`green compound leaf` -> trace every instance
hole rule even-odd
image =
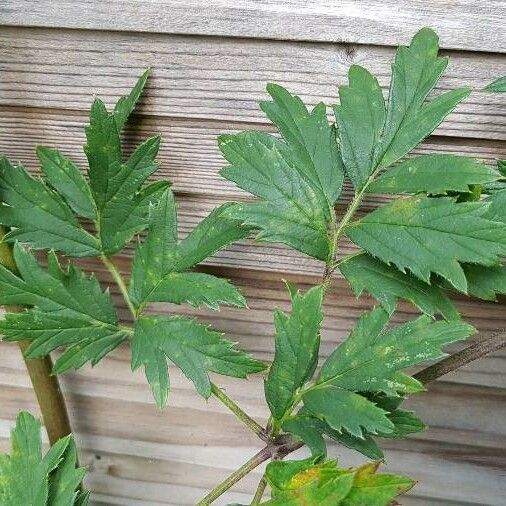
[[[0,503],[4,506],[34,505],[41,506],[86,506],[88,502],[88,493],[77,490],[85,474],[85,469],[76,467],[77,463],[75,446],[72,437],[68,436],[56,442],[46,454],[42,457],[41,429],[40,422],[27,412],[20,412],[16,419],[16,425],[11,433],[12,451],[10,455],[0,453]]]
[[[486,90],[493,92],[503,93],[506,92],[506,76],[503,76],[494,81],[485,87]]]
[[[212,372],[234,377],[245,378],[249,374],[259,372],[265,369],[265,364],[234,348],[234,344],[223,338],[222,334],[209,330],[207,326],[201,324],[190,318],[178,316],[168,317],[159,316],[155,317],[144,317],[137,320],[132,341],[132,371],[143,365],[157,403],[159,407],[164,407],[167,401],[169,385],[166,358],[170,359],[193,383],[198,392],[207,399],[211,394],[211,384],[208,374]]]
[[[266,479],[272,489],[272,499],[261,504],[267,506],[300,506],[317,504],[323,506],[388,506],[394,498],[406,492],[413,487],[414,482],[406,477],[388,474],[382,474],[376,473],[380,462],[374,462],[355,468],[338,468],[335,461],[327,461],[319,464],[313,459],[308,459],[301,461],[275,461],[268,464],[266,471]]]
[[[339,197],[342,188],[344,171],[337,144],[335,130],[328,123],[325,104],[319,103],[310,113],[299,97],[292,95],[284,88],[275,84],[267,84],[267,90],[274,101],[261,101],[260,107],[277,127],[287,145],[291,147],[291,152],[298,168],[327,198],[329,205],[333,205]]]
[[[174,196],[170,190],[166,189],[157,204],[151,207],[149,232],[145,241],[137,246],[134,258],[132,278],[130,288],[130,295],[136,308],[141,311],[147,303],[156,301],[180,304],[186,302],[196,306],[205,305],[216,310],[221,303],[242,307],[247,306],[244,298],[236,288],[226,280],[202,273],[184,272],[223,247],[248,235],[249,231],[236,220],[232,220],[225,215],[231,206],[227,204],[216,209],[195,227],[191,233],[182,241],[178,243],[177,232],[177,216]]]
[[[2,203],[0,207],[0,224],[14,228],[5,236],[5,240],[17,240],[31,244],[34,249],[41,249],[52,248],[60,250],[68,255],[80,257],[99,255],[99,244],[97,239],[83,229],[69,206],[62,197],[50,188],[40,179],[32,177],[23,166],[14,166],[5,158],[0,158],[0,195]]]
[[[292,403],[295,394],[312,376],[317,364],[320,340],[320,328],[323,317],[322,301],[323,297],[323,286],[314,286],[303,295],[298,292],[292,296],[292,309],[290,317],[280,311],[276,311],[274,317],[276,331],[275,340],[275,356],[265,383],[265,395],[272,414],[275,419],[281,419]]]
[[[412,391],[416,383],[409,388],[404,374],[399,375],[403,369],[428,360],[435,360],[445,356],[441,346],[467,338],[475,332],[474,328],[462,321],[435,321],[424,315],[415,320],[385,330],[388,320],[388,315],[383,309],[376,309],[361,316],[348,338],[330,356],[323,365],[317,384],[331,384],[338,387],[360,392],[376,392],[380,391],[396,396],[400,393]]]
[[[403,299],[411,302],[424,313],[430,316],[441,314],[446,320],[454,320],[459,318],[459,314],[450,300],[438,286],[427,284],[408,273],[404,273],[364,253],[349,257],[342,262],[339,267],[343,275],[350,284],[355,294],[359,297],[366,289],[390,315],[395,311],[397,299]]]
[[[42,357],[59,347],[67,348],[55,363],[53,371],[58,374],[72,368],[78,368],[88,361],[94,364],[128,337],[118,326],[118,320],[109,294],[102,291],[95,276],[88,278],[83,273],[71,265],[67,270],[62,270],[54,253],[49,254],[49,267],[47,271],[41,268],[33,256],[16,243],[14,247],[14,256],[19,273],[19,277],[0,265],[0,303],[29,305],[35,307],[20,313],[7,313],[4,320],[0,320],[0,329],[6,341],[30,340],[31,344],[26,353],[29,358]]]
[[[74,212],[80,216],[92,219],[96,219],[96,211],[90,188],[87,183],[78,167],[69,159],[64,156],[57,150],[41,146],[37,146],[37,155],[40,161],[42,170],[46,177],[47,182],[65,199]]]
[[[334,107],[341,145],[342,156],[348,176],[352,182],[355,189],[360,190],[366,183],[374,168],[376,161],[376,149],[381,137],[385,121],[386,109],[381,89],[376,78],[365,69],[357,65],[352,65],[348,71],[349,85],[339,87],[340,105]]]
[[[393,431],[393,425],[387,417],[387,412],[377,406],[362,396],[355,393],[329,384],[309,391],[303,396],[304,407],[315,417],[323,420],[332,428],[337,431],[345,430],[356,437],[362,437],[364,432],[374,433],[387,433]]]
[[[469,95],[470,89],[459,89],[442,94],[430,101],[425,103],[428,94],[435,86],[447,64],[447,59],[437,57],[439,47],[437,34],[425,27],[415,35],[409,47],[398,47],[393,68],[388,104],[386,108],[382,92],[377,80],[364,68],[353,64],[349,71],[349,85],[339,87],[340,104],[334,107],[345,169],[356,191],[362,190],[367,184],[371,175],[378,169],[387,167],[399,160],[433,131],[456,106],[459,102]]]
[[[122,249],[133,236],[147,227],[149,204],[158,200],[169,183],[159,182],[144,186],[146,179],[157,170],[156,157],[160,142],[159,137],[149,138],[136,149],[127,160],[123,160],[120,138],[120,132],[139,97],[148,77],[148,71],[139,80],[129,96],[120,99],[114,111],[109,114],[103,102],[97,99],[92,103],[89,126],[85,129],[87,142],[84,149],[88,159],[89,186],[74,163],[55,150],[38,146],[37,151],[47,181],[33,178],[21,167],[14,167],[5,159],[0,159],[0,200],[4,203],[0,208],[0,223],[14,228],[5,238],[18,240],[38,249],[55,249],[74,257],[110,255]],[[95,221],[98,240],[81,227],[74,212],[78,215]]]
[[[281,242],[318,259],[326,260],[330,253],[329,225],[333,218],[333,205],[340,195],[343,179],[342,165],[333,128],[329,126],[324,105],[320,104],[310,113],[298,97],[293,96],[280,86],[267,85],[274,102],[262,102],[261,107],[278,127],[283,140],[262,132],[243,132],[236,135],[224,135],[219,137],[219,148],[230,165],[221,170],[221,174],[241,188],[260,198],[262,202],[239,204],[233,208],[234,217],[241,219],[246,224],[261,230],[256,239],[266,241]]]
[[[372,440],[367,440],[365,445],[356,439],[364,439],[374,435],[385,437],[399,437],[408,433],[423,430],[423,424],[410,413],[397,408],[403,399],[398,395],[422,390],[422,385],[401,370],[428,360],[435,360],[444,356],[442,346],[468,337],[475,329],[461,321],[448,322],[442,321],[435,322],[425,315],[416,320],[385,330],[389,317],[383,309],[375,309],[361,317],[347,340],[334,351],[324,364],[316,383],[305,391],[303,398],[304,408],[299,415],[299,426],[302,422],[306,429],[315,429],[345,445],[371,456],[380,451]],[[382,392],[395,398],[395,400],[378,393]]]
[[[487,219],[488,204],[481,202],[456,203],[452,198],[431,198],[420,196],[400,199],[373,212],[347,227],[346,233],[353,242],[384,262],[394,264],[402,271],[409,269],[415,276],[428,283],[432,271],[447,279],[458,291],[467,292],[467,283],[464,272],[459,262],[465,262],[491,266],[497,264],[499,256],[506,254],[506,229],[503,224]]]
[[[502,176],[495,170],[470,158],[453,155],[423,155],[409,159],[389,169],[367,187],[367,193],[416,193],[423,192],[433,194],[445,194],[450,191],[461,192],[471,192],[470,186],[480,184],[488,183],[499,180]]]

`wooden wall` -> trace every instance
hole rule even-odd
[[[486,83],[506,73],[505,0],[318,1],[288,0],[128,0],[111,2],[98,0],[1,0],[0,5],[0,151],[37,171],[34,148],[39,143],[58,148],[84,166],[83,129],[93,94],[99,94],[111,105],[146,67],[153,66],[153,75],[139,112],[129,126],[124,142],[130,147],[148,134],[163,133],[160,177],[172,179],[178,198],[182,234],[221,201],[248,198],[217,174],[223,163],[216,146],[217,133],[253,128],[271,130],[256,103],[265,96],[265,84],[270,81],[281,83],[313,105],[318,101],[335,102],[336,84],[344,82],[347,69],[354,62],[370,68],[386,88],[394,45],[405,44],[422,25],[436,28],[451,64],[438,90],[467,85],[476,90],[417,151],[421,152],[449,152],[475,156],[492,164],[495,158],[506,156],[506,97],[480,91]],[[97,505],[191,505],[258,449],[258,442],[213,398],[206,403],[174,369],[170,407],[161,413],[155,407],[142,373],[130,373],[128,348],[122,346],[93,369],[86,367],[61,379],[88,474],[87,482]],[[406,441],[385,441],[387,469],[407,473],[419,481],[404,505],[506,505],[506,373],[504,352],[489,357],[443,379],[409,403],[432,428]],[[225,250],[206,263],[205,270],[232,278],[244,291],[251,309],[197,312],[261,358],[270,359],[273,347],[272,308],[287,308],[288,297],[280,278],[295,280],[303,286],[316,282],[322,268],[318,263],[279,245],[260,245],[247,240]],[[9,429],[18,409],[38,410],[16,346],[0,345],[0,447],[6,448]],[[348,331],[356,317],[373,302],[365,298],[357,301],[341,279],[337,279],[326,305],[322,351],[326,356]],[[459,299],[458,304],[465,316],[479,329],[481,338],[506,325],[505,301],[495,304]],[[241,406],[265,423],[267,415],[260,376],[247,381],[216,379]],[[232,501],[246,502],[260,476],[260,470],[238,484],[219,505]],[[346,464],[356,464],[362,457],[336,446],[330,451]],[[396,319],[407,319],[415,313],[412,307],[402,304]],[[129,262],[128,253],[117,260],[126,273]],[[373,209],[382,200],[372,196],[365,204]],[[98,270],[105,281],[108,276],[91,261],[85,265]],[[157,305],[156,311],[171,311],[166,305]]]

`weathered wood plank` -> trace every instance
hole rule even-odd
[[[62,377],[62,384],[70,404],[70,411],[83,455],[83,463],[91,467],[89,483],[98,493],[165,503],[167,497],[177,497],[177,504],[194,504],[196,499],[253,453],[258,444],[231,415],[212,399],[206,404],[177,373],[171,372],[175,381],[170,407],[161,415],[154,406],[146,388],[142,394],[139,388],[140,374],[131,375],[127,361],[110,356],[92,372],[88,368]],[[479,387],[465,388],[440,383],[412,405],[433,427],[426,433],[405,441],[385,441],[388,470],[410,474],[421,480],[416,494],[429,498],[445,498],[471,504],[500,504],[503,488],[500,476],[504,461],[504,395],[499,390]],[[32,393],[26,386],[11,386],[7,383],[0,392],[0,401],[3,407],[0,424],[0,436],[7,437],[7,428],[19,407],[37,412]],[[242,382],[220,377],[220,382],[237,401],[262,421],[266,419],[265,405],[259,405],[262,388],[262,381],[258,377],[250,381],[247,390]],[[1,355],[0,368],[12,378],[25,376],[15,346],[8,345],[16,354]],[[333,447],[330,454],[339,456],[350,466],[362,461],[360,456],[341,448]],[[234,488],[237,493],[251,493],[258,475],[254,475]],[[203,421],[189,431],[189,419]],[[254,406],[263,410],[264,416],[258,416]],[[490,415],[485,422],[479,414],[484,412]],[[443,487],[443,481],[451,488],[450,492]],[[448,429],[450,423],[456,429]]]
[[[176,193],[212,196],[230,199],[247,198],[247,194],[220,176],[218,171],[226,164],[217,146],[217,136],[222,133],[234,133],[252,128],[252,124],[211,121],[181,120],[160,116],[135,116],[127,127],[124,137],[124,146],[127,154],[146,137],[159,133],[162,137],[162,145],[158,158],[161,167],[156,174],[156,178],[172,180]],[[63,111],[34,108],[0,107],[0,152],[36,171],[39,165],[34,148],[40,144],[57,148],[84,168],[88,165],[82,148],[85,142],[84,129],[89,120],[85,111]],[[449,153],[474,157],[490,165],[495,165],[495,159],[506,158],[506,146],[505,142],[433,136],[414,150],[412,154]],[[386,202],[388,197],[369,196],[366,206]],[[343,196],[343,203],[348,203],[351,193],[348,188]],[[261,127],[268,131],[273,131],[272,127]]]
[[[0,36],[0,105],[88,110],[92,93],[97,93],[110,103],[129,90],[135,78],[149,65],[154,69],[142,110],[144,114],[184,118],[215,119],[265,124],[265,119],[256,102],[266,97],[265,86],[270,80],[282,84],[311,104],[322,101],[330,105],[336,101],[336,85],[345,83],[348,66],[357,62],[374,72],[386,90],[393,50],[374,46],[351,47],[329,44],[283,43],[271,41],[233,40],[103,32],[70,32],[61,30],[4,28]],[[476,91],[435,131],[439,135],[499,139],[506,137],[505,96],[481,91],[485,84],[500,75],[506,74],[506,58],[495,55],[453,53],[449,70],[438,87],[438,91],[461,86],[472,86]]]
[[[125,0],[118,2],[87,1],[85,5],[71,0],[45,0],[34,2],[27,0],[4,0],[0,7],[0,23],[5,25],[112,30],[259,38],[293,40],[303,40],[385,45],[406,44],[417,30],[423,26],[430,26],[440,34],[442,47],[481,51],[506,52],[506,43],[503,36],[503,21],[506,16],[506,6],[502,0],[457,0],[452,2],[415,0],[408,3],[401,0],[380,1],[376,0],[359,1],[347,0],[336,2],[324,0],[309,3],[302,0],[289,0],[270,2],[259,0],[240,0],[233,2],[222,0],[207,2],[203,0],[161,0],[153,1]]]

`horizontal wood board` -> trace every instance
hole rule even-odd
[[[323,100],[329,106],[337,101],[337,85],[345,84],[347,67],[358,62],[376,74],[386,94],[394,45],[407,42],[417,29],[428,24],[437,30],[450,65],[435,93],[461,86],[471,86],[474,92],[414,153],[448,152],[473,156],[489,164],[506,155],[506,97],[482,91],[486,84],[506,72],[504,29],[505,3],[461,0],[450,2],[303,2],[299,0],[216,2],[162,0],[150,1],[98,2],[4,0],[0,6],[0,151],[37,173],[36,144],[57,147],[85,167],[83,129],[93,94],[101,95],[110,106],[148,65],[154,68],[145,98],[123,137],[127,153],[146,136],[162,133],[159,177],[172,180],[177,195],[182,237],[219,203],[250,198],[217,174],[224,163],[215,144],[217,134],[248,129],[273,130],[258,107],[268,81],[281,83],[313,105]],[[173,367],[171,405],[163,414],[155,409],[142,372],[130,373],[128,348],[124,345],[95,368],[67,374],[61,379],[80,446],[82,462],[91,468],[87,481],[97,505],[191,505],[259,448],[258,443],[217,401],[201,399]],[[387,469],[412,475],[420,482],[402,505],[504,505],[505,492],[505,352],[498,352],[445,378],[409,403],[432,428],[406,441],[385,441]],[[318,281],[323,265],[281,245],[256,243],[250,239],[229,247],[205,263],[203,270],[230,278],[244,290],[250,310],[222,309],[219,313],[159,304],[150,308],[153,312],[196,314],[237,341],[241,347],[265,360],[272,358],[273,308],[288,309],[288,296],[280,278],[291,279],[305,288]],[[8,433],[18,409],[38,410],[16,346],[2,343],[0,357],[0,449],[8,449]],[[326,306],[322,348],[322,359],[347,335],[356,317],[374,303],[367,296],[358,300],[338,276]],[[505,302],[484,303],[459,297],[456,302],[466,318],[479,329],[478,340],[506,326]],[[267,421],[260,376],[245,382],[216,377],[218,383],[261,422]],[[257,471],[216,504],[248,501],[261,473]],[[343,448],[331,447],[331,453],[350,466],[362,458]],[[400,305],[395,321],[413,318],[416,312],[408,303]],[[105,283],[109,276],[93,259],[80,264],[96,271]],[[364,209],[373,209],[389,200],[378,195],[367,198]],[[115,259],[123,272],[129,271],[130,250]],[[129,315],[116,290],[112,291],[123,319]],[[336,212],[342,213],[351,195],[348,187]],[[355,251],[348,243],[341,253]]]

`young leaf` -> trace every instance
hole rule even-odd
[[[329,384],[321,387],[310,390],[303,396],[304,407],[315,417],[323,420],[332,428],[337,431],[345,430],[357,437],[362,437],[364,431],[375,434],[379,432],[386,433],[393,431],[393,425],[386,415],[388,413],[362,396],[357,394]]]
[[[377,79],[365,69],[357,65],[350,66],[348,76],[350,85],[339,87],[340,104],[334,107],[341,145],[342,156],[346,169],[347,174],[357,191],[362,189],[375,167],[376,159],[376,148],[381,138],[384,125],[386,112],[383,95]]]
[[[502,224],[487,219],[486,214],[488,206],[481,202],[457,203],[451,198],[432,198],[416,196],[410,198],[400,199],[380,208],[347,227],[346,233],[351,240],[372,255],[387,263],[393,263],[402,271],[408,269],[423,281],[429,282],[431,272],[439,274],[449,281],[456,289],[463,292],[467,292],[467,281],[459,261],[491,266],[498,263],[498,256],[506,254],[506,230]]]
[[[47,271],[41,268],[33,256],[16,243],[14,247],[14,256],[20,275],[16,276],[4,267],[0,265],[0,303],[31,305],[36,306],[21,313],[7,313],[5,319],[0,321],[0,329],[6,341],[30,340],[31,344],[27,352],[27,357],[44,357],[56,348],[65,347],[65,351],[54,364],[54,373],[60,373],[72,368],[78,368],[88,361],[94,364],[128,337],[119,327],[117,317],[109,294],[101,291],[99,283],[95,277],[88,278],[75,267],[70,266],[67,271],[61,269],[54,253],[49,254],[49,267]]]
[[[396,396],[399,392],[403,392],[406,384],[403,377],[398,374],[404,369],[427,360],[435,360],[444,356],[441,347],[447,344],[467,338],[476,330],[462,321],[434,321],[425,315],[416,320],[399,325],[389,330],[384,331],[389,316],[381,309],[375,309],[369,313],[365,313],[359,320],[347,340],[334,351],[323,365],[317,384],[331,384],[341,388],[361,392],[372,392],[381,391]]]
[[[244,132],[236,135],[223,135],[219,137],[219,147],[224,157],[231,165],[222,169],[221,174],[227,179],[234,182],[241,188],[262,199],[262,202],[237,204],[232,210],[232,216],[242,220],[245,224],[261,229],[258,240],[281,242],[318,259],[325,260],[330,252],[330,241],[327,230],[333,212],[330,208],[328,198],[321,188],[321,183],[314,184],[316,177],[310,168],[300,162],[301,153],[296,149],[270,135],[258,132]],[[335,193],[334,186],[330,186],[330,195]],[[318,135],[312,131],[312,138]],[[308,172],[313,174],[308,178]]]
[[[275,341],[275,356],[265,383],[265,393],[267,401],[274,418],[279,420],[290,406],[294,396],[299,388],[303,386],[311,377],[317,364],[320,339],[320,327],[323,317],[322,301],[323,295],[323,286],[315,286],[303,295],[297,292],[292,296],[292,310],[289,317],[280,311],[276,311],[274,316],[276,332]]]
[[[454,320],[459,318],[459,314],[450,300],[438,286],[427,284],[408,273],[404,273],[376,259],[365,253],[361,253],[350,257],[341,262],[339,267],[343,275],[350,284],[358,298],[365,289],[378,300],[382,307],[391,315],[395,310],[397,299],[404,299],[410,301],[424,313],[430,316],[434,316],[438,313],[448,320]]]
[[[325,104],[319,103],[310,113],[299,97],[292,95],[284,88],[275,84],[267,84],[267,90],[274,101],[261,101],[260,107],[277,127],[286,143],[291,149],[292,154],[297,166],[318,190],[326,195],[329,205],[333,205],[339,197],[342,188],[344,171],[336,140],[336,132],[328,123]]]
[[[369,506],[385,506],[391,504],[392,499],[406,492],[412,488],[415,483],[408,478],[401,476],[389,474],[378,474],[376,472],[380,464],[379,462],[374,462],[358,467],[354,475],[353,486],[349,494],[343,502],[341,506],[362,506],[366,504]]]
[[[434,194],[445,194],[450,191],[461,192],[470,192],[470,186],[492,182],[500,179],[501,175],[495,170],[470,158],[453,155],[430,154],[411,158],[387,170],[368,186],[367,192],[374,193],[417,193],[422,192]]]
[[[296,506],[315,504],[326,506],[388,506],[393,499],[411,489],[415,482],[405,477],[387,474],[376,474],[380,462],[371,463],[355,468],[342,469],[337,467],[335,461],[328,461],[321,463],[316,463],[314,459],[308,459],[301,461],[274,461],[268,464],[266,471],[266,479],[272,490],[272,500],[260,504],[267,506]]]
[[[178,303],[188,302],[195,306],[205,305],[216,309],[221,303],[244,307],[246,303],[239,291],[227,281],[207,274],[184,272],[208,256],[225,246],[248,235],[248,229],[241,227],[238,221],[227,218],[224,214],[230,206],[226,205],[215,210],[205,219],[180,243],[177,238],[177,216],[174,196],[170,190],[166,189],[157,204],[151,207],[149,232],[144,242],[139,244],[135,252],[130,290],[130,295],[135,306],[140,311],[148,302],[159,301]]]
[[[33,177],[21,166],[14,166],[5,158],[0,158],[0,195],[2,203],[0,207],[0,224],[14,228],[5,236],[5,240],[17,240],[31,244],[36,249],[54,248],[72,256],[94,256],[99,254],[99,244],[96,238],[83,229],[67,203],[41,180]]]
[[[447,59],[438,57],[437,53],[439,48],[437,35],[430,28],[422,28],[413,38],[409,47],[399,47],[396,54],[391,80],[385,125],[378,157],[380,167],[386,167],[401,158],[433,131],[461,100],[468,96],[471,90],[466,88],[446,92],[429,102],[424,104],[426,98],[436,84],[447,65]]]
[[[230,341],[225,340],[220,333],[209,330],[207,326],[201,324],[190,318],[178,316],[166,317],[158,316],[156,317],[144,317],[137,320],[132,341],[132,371],[144,364],[147,377],[158,405],[164,408],[168,394],[168,377],[166,357],[179,367],[182,371],[194,384],[198,392],[207,399],[211,394],[211,383],[207,373],[214,372],[229,376],[244,378],[249,374],[261,371],[265,368],[264,364],[235,349]]]
[[[46,177],[47,182],[64,198],[72,209],[80,216],[92,219],[96,219],[96,210],[89,186],[77,166],[57,150],[48,148],[43,146],[37,146],[37,155],[41,164],[42,170]]]
[[[71,435],[57,441],[43,458],[42,454],[41,433],[40,422],[27,412],[20,412],[16,419],[16,427],[11,431],[12,451],[11,455],[0,455],[0,503],[4,506],[34,505],[41,506],[71,506],[75,504],[87,505],[87,493],[76,491],[84,476],[85,472],[84,468],[76,468],[75,447]]]
[[[320,457],[311,457],[301,460],[274,460],[267,465],[265,472],[265,478],[272,490],[272,496],[274,497],[283,492],[289,490],[294,490],[313,480],[318,479],[325,474],[329,474],[330,478],[339,474],[336,468],[336,462],[332,460],[322,462]]]
[[[502,93],[506,92],[506,76],[502,76],[485,87],[485,89],[489,91]]]

